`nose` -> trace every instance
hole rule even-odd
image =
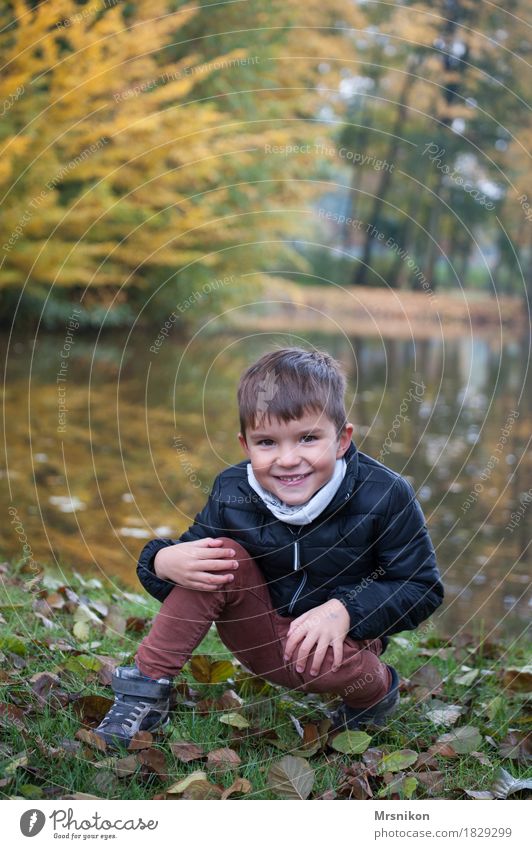
[[[278,456],[276,465],[283,468],[290,468],[297,467],[300,463],[300,459],[296,448],[289,447],[284,449],[281,449]]]

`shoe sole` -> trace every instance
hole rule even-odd
[[[100,739],[104,740],[108,748],[119,749],[129,751],[129,746],[133,738],[122,738],[117,735],[113,735],[107,736],[101,733],[95,732]],[[149,731],[153,736],[154,738],[161,736],[168,732],[170,724],[171,724],[170,717],[167,717],[164,722]]]

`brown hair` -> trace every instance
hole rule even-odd
[[[308,351],[296,346],[266,353],[244,371],[240,379],[237,395],[239,408],[240,430],[244,437],[246,426],[254,427],[264,418],[274,418],[286,422],[300,418],[308,411],[322,412],[334,423],[338,437],[347,421],[344,399],[346,378],[339,362],[324,351]]]

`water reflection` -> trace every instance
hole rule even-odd
[[[157,355],[150,352],[151,337],[121,333],[98,341],[78,333],[71,351],[61,399],[56,388],[62,340],[49,335],[34,341],[3,341],[8,377],[5,404],[7,458],[1,473],[7,483],[5,516],[10,505],[15,507],[36,559],[118,576],[136,586],[135,564],[144,541],[155,536],[178,536],[202,506],[217,471],[242,459],[237,440],[236,386],[241,371],[263,351],[277,344],[301,344],[297,335],[262,333],[243,339],[232,335],[204,336],[181,346],[167,339]],[[324,337],[307,335],[308,343],[327,349],[343,363],[349,376],[348,404],[358,446],[412,480],[429,524],[448,592],[441,618],[450,631],[477,626],[488,632],[520,634],[528,614],[529,584],[526,568],[530,521],[526,494],[530,491],[530,385],[526,345],[513,341],[503,346],[498,338],[407,341],[371,338]],[[20,542],[9,521],[2,527],[2,546],[7,556],[22,556]]]

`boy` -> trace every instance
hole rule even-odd
[[[344,701],[333,717],[333,727],[358,728],[368,723],[381,725],[397,705],[399,681],[396,670],[380,660],[389,634],[416,627],[442,603],[443,593],[434,550],[411,485],[399,475],[358,450],[351,440],[353,425],[347,421],[344,400],[346,381],[339,364],[325,352],[286,348],[265,354],[242,374],[239,387],[240,443],[248,459],[224,470],[216,478],[207,504],[179,540],[154,539],[141,550],[137,573],[144,587],[163,603],[148,635],[140,644],[134,666],[117,668],[113,677],[114,704],[96,731],[110,744],[126,744],[138,730],[153,730],[167,722],[171,683],[214,622],[223,642],[250,671],[282,686],[308,692],[338,693]]]

